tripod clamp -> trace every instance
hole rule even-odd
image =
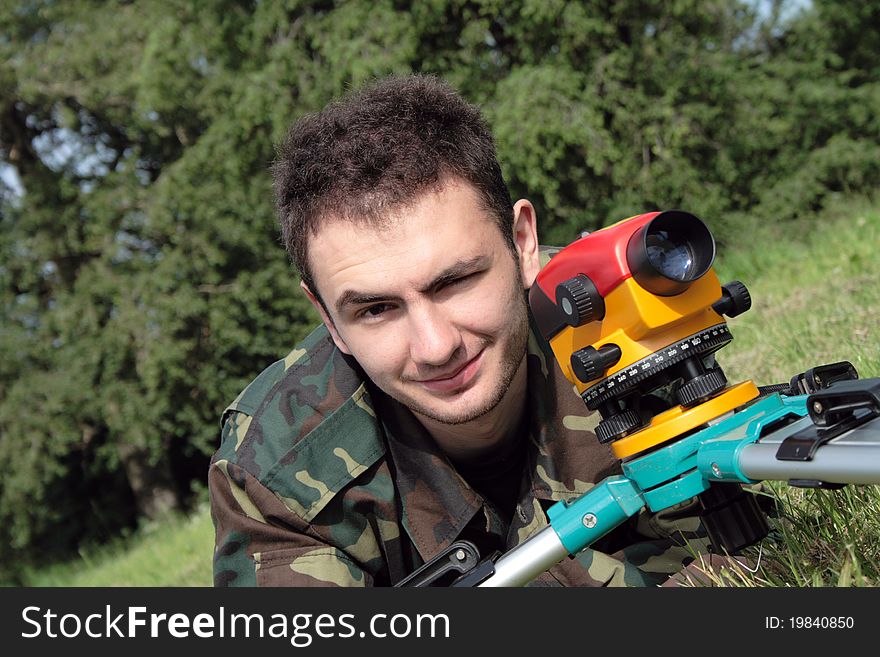
[[[806,404],[812,423],[782,441],[776,454],[777,460],[806,462],[814,459],[819,448],[834,439],[864,424],[880,414],[880,380],[872,379],[864,381],[842,381],[831,388],[815,392],[807,398]],[[790,479],[788,483],[796,487],[837,489],[846,484],[830,483],[815,479]]]

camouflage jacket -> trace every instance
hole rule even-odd
[[[620,468],[609,447],[598,443],[592,430],[599,418],[590,413],[556,364],[551,350],[532,326],[528,350],[529,441],[518,501],[509,523],[461,477],[410,411],[370,384],[354,362],[337,349],[322,325],[282,360],[264,370],[223,413],[221,445],[211,462],[209,478],[212,515],[216,531],[214,578],[216,586],[392,586],[458,538],[492,538],[503,551],[518,544],[547,524],[545,510],[558,501],[575,497]],[[641,586],[661,584],[705,548],[704,533],[691,504],[657,514],[642,513],[572,559],[565,560],[532,582],[536,586]]]

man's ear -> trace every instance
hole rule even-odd
[[[323,305],[305,283],[301,281],[300,286],[313,306],[319,314],[323,322],[327,328],[336,346],[345,354],[351,355],[351,352],[344,341],[339,334],[332,320]]]
[[[522,199],[514,204],[513,238],[517,250],[524,289],[531,287],[540,269],[539,248],[537,234],[536,212],[533,206],[528,200]]]

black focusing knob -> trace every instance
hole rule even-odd
[[[749,310],[751,306],[751,297],[746,287],[742,282],[734,280],[722,286],[722,298],[715,302],[712,307],[719,315],[725,315],[729,317],[735,317]]]
[[[591,280],[583,273],[578,275],[559,284],[556,289],[556,298],[558,307],[562,312],[568,324],[573,327],[578,327],[590,322],[604,318],[605,312],[604,300]]]
[[[591,346],[581,349],[572,353],[570,362],[574,373],[582,383],[587,383],[603,376],[607,369],[619,361],[621,357],[621,350],[617,345],[607,344],[597,349]]]

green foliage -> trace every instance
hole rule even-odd
[[[275,146],[293,120],[365,80],[395,72],[418,71],[441,75],[486,109],[513,194],[532,198],[538,207],[542,241],[553,244],[640,211],[678,206],[705,216],[721,235],[731,239],[757,217],[784,221],[834,205],[841,196],[869,192],[880,184],[880,79],[876,62],[877,10],[870,3],[815,1],[800,13],[778,12],[761,22],[750,4],[717,0],[555,0],[299,1],[277,2],[165,0],[150,2],[1,0],[0,10],[0,170],[18,175],[24,194],[0,181],[0,453],[9,474],[0,483],[0,561],[7,577],[36,550],[63,552],[134,526],[138,517],[191,503],[191,483],[203,479],[223,408],[255,373],[280,356],[316,322],[279,243],[268,173]]]
[[[87,546],[80,549],[76,557],[65,562],[49,564],[42,563],[38,569],[28,569],[23,578],[28,586],[99,587],[129,586],[134,587],[186,586],[207,587],[212,586],[211,557],[214,541],[214,532],[207,504],[202,504],[191,515],[171,514],[146,523],[131,535],[111,541],[102,546]]]

